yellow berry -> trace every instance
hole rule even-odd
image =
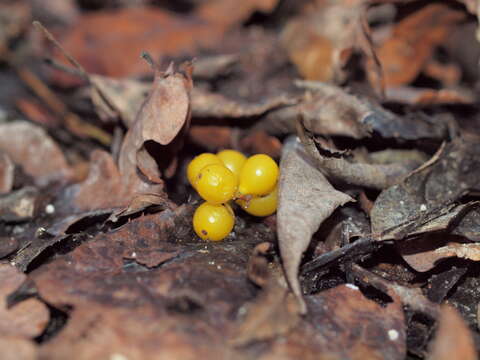
[[[234,213],[230,206],[226,204],[219,205],[215,205],[205,202],[198,207],[195,212],[193,218],[193,224],[194,230],[198,236],[204,240],[217,241],[223,240],[232,230],[234,225]]]
[[[217,153],[217,157],[222,161],[225,166],[235,174],[238,178],[241,170],[247,159],[245,155],[238,151],[234,150],[226,149],[228,150],[223,150]]]
[[[222,164],[211,164],[213,165],[208,165],[201,169],[194,181],[194,186],[201,197],[208,202],[212,204],[219,204],[227,202],[233,198],[237,192],[238,180],[234,174]]]
[[[255,216],[267,216],[271,215],[276,212],[277,206],[277,186],[271,193],[263,196],[256,196],[251,198],[247,200],[241,199],[236,200],[237,204],[244,210],[248,213]]]
[[[244,195],[246,194],[255,195],[265,195],[273,191],[278,179],[279,171],[278,165],[276,163],[272,158],[264,154],[258,154],[248,158],[241,171],[239,181],[239,192]]]
[[[215,164],[223,164],[221,160],[214,154],[210,153],[204,153],[195,157],[189,164],[187,168],[187,177],[191,185],[195,187],[194,184],[195,179],[199,173],[201,169],[208,165]]]

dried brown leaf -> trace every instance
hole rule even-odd
[[[445,105],[452,104],[462,104],[466,105],[473,104],[475,100],[473,94],[467,90],[461,89],[442,89],[438,90],[425,88],[402,86],[404,87],[387,88],[386,95],[389,101],[419,106]]]
[[[119,169],[122,179],[128,179],[130,182],[129,186],[139,192],[139,187],[143,190],[148,187],[147,181],[143,180],[143,175],[150,183],[163,185],[162,177],[176,167],[176,153],[183,144],[183,136],[188,129],[190,121],[190,92],[192,85],[190,73],[184,73],[174,72],[173,65],[164,73],[156,70],[154,83],[150,94],[140,110],[134,123],[127,133],[121,148],[119,158]],[[155,154],[147,149],[147,141],[154,144]],[[158,186],[149,193],[154,193]]]
[[[279,106],[290,105],[296,102],[296,99],[283,95],[268,98],[258,103],[250,103],[228,98],[223,95],[218,93],[214,93],[197,88],[192,90],[192,116],[197,117],[208,117],[219,118],[228,117],[237,118],[257,116]]]
[[[233,336],[230,342],[235,346],[242,346],[257,341],[263,341],[285,335],[295,327],[299,323],[300,319],[298,312],[298,304],[295,299],[285,286],[280,285],[277,279],[271,278],[268,284],[258,296],[255,301],[247,305],[247,313],[244,320],[240,323]]]
[[[271,12],[276,6],[279,1],[277,0],[245,0],[240,3],[235,0],[211,0],[213,1],[208,1],[199,6],[196,11],[196,15],[201,19],[210,23],[216,24],[226,28],[246,20],[253,12],[258,11],[266,13]]]
[[[431,3],[405,17],[395,25],[392,34],[377,50],[377,54],[383,69],[384,84],[386,88],[408,84],[414,80],[431,57],[437,46],[441,45],[448,36],[455,25],[465,19],[465,13],[457,10],[445,3]],[[372,83],[378,82],[377,73],[373,70],[376,65],[372,60],[367,66],[370,70],[368,74]]]
[[[321,154],[311,134],[307,133],[301,120],[297,122],[297,131],[306,151],[309,155],[318,169],[328,176],[346,183],[377,189],[384,189],[397,182],[420,164],[416,161],[412,161],[395,163],[385,165],[381,164],[372,164],[360,162],[351,162],[342,157],[334,156],[331,149],[324,149],[323,153],[331,153],[327,155]]]
[[[5,298],[20,286],[25,281],[26,276],[14,267],[8,264],[2,264],[0,267],[0,333],[4,336],[11,336],[31,339],[41,334],[45,328],[49,320],[49,312],[46,306],[38,300],[33,298],[23,301],[8,310]]]
[[[442,146],[430,160],[406,177],[402,182],[383,191],[377,198],[371,213],[372,225],[372,231],[378,240],[393,239],[400,239],[411,234],[445,229],[453,219],[460,218],[466,214],[469,207],[474,207],[475,203],[456,206],[454,202],[462,196],[476,190],[478,186],[478,173],[480,157],[480,147],[476,136],[465,136],[456,138],[446,146]]]
[[[325,1],[306,7],[302,15],[291,20],[285,27],[281,35],[282,45],[286,48],[291,60],[296,66],[303,77],[309,80],[316,80],[328,82],[343,82],[347,76],[345,66],[355,50],[360,50],[374,63],[378,63],[371,43],[368,24],[365,19],[365,7],[359,2],[345,2]],[[376,71],[377,76],[380,71]]]
[[[0,125],[0,149],[9,155],[13,162],[22,166],[26,173],[32,176],[37,184],[41,186],[53,181],[68,181],[72,174],[71,169],[58,145],[48,135],[42,128],[25,121],[15,121]],[[22,138],[22,141],[17,140]]]
[[[260,359],[264,360],[287,359],[404,359],[406,352],[406,336],[405,321],[401,302],[396,297],[392,303],[384,307],[365,297],[356,286],[347,283],[305,298],[309,309],[309,314],[299,326],[285,336],[275,339],[269,352],[265,353]]]
[[[283,154],[280,165],[279,194],[277,216],[277,224],[279,243],[283,264],[288,281],[301,306],[301,312],[305,313],[307,309],[303,300],[298,275],[302,255],[310,243],[311,237],[323,221],[329,217],[336,208],[352,200],[350,196],[334,189],[323,175],[311,162],[308,156],[297,141],[284,146]]]
[[[461,360],[473,360],[478,359],[477,353],[471,332],[467,325],[457,310],[451,306],[446,304],[441,307],[439,318],[439,326],[435,337],[430,346],[430,350],[427,359],[432,360]]]
[[[220,26],[202,21],[195,17],[177,16],[173,13],[162,10],[157,7],[128,7],[113,11],[109,10],[84,13],[75,25],[66,31],[62,40],[65,48],[78,62],[84,66],[87,72],[114,77],[123,77],[139,75],[147,73],[145,64],[138,58],[143,51],[148,51],[158,58],[163,56],[190,53],[202,46],[214,45],[220,40],[225,30]],[[64,85],[78,84],[78,78],[73,78],[63,72],[56,72],[55,80]],[[60,62],[64,60],[61,56],[56,56]]]

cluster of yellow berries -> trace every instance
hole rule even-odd
[[[277,207],[277,182],[279,174],[279,167],[272,158],[264,154],[258,154],[247,158],[240,152],[233,150],[223,150],[216,154],[204,153],[194,158],[189,164],[187,170],[187,176],[190,183],[205,201],[196,210],[193,217],[193,226],[197,235],[204,240],[219,241],[223,239],[232,231],[235,219],[233,210],[229,202],[233,200],[248,213],[255,216],[267,216],[273,214]]]

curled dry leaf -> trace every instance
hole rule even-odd
[[[162,177],[168,171],[172,171],[176,165],[176,154],[183,144],[183,136],[189,128],[191,112],[190,101],[190,91],[192,87],[191,72],[191,67],[187,65],[186,73],[175,72],[172,64],[164,74],[156,69],[153,87],[149,96],[140,110],[134,123],[127,133],[123,142],[119,157],[119,168],[122,178],[129,179],[133,182],[147,183],[141,177],[139,171],[151,182],[155,184],[162,184]],[[147,149],[146,142],[154,142],[155,154],[151,154]]]
[[[476,136],[465,135],[455,139],[446,146],[442,146],[432,158],[419,168],[406,177],[401,183],[394,185],[382,192],[377,198],[371,213],[372,231],[377,240],[399,239],[414,233],[438,230],[446,227],[458,215],[465,215],[464,211],[475,204],[456,205],[452,204],[462,196],[478,189],[478,172],[480,168],[480,147]]]
[[[317,168],[328,176],[346,183],[377,189],[384,189],[397,182],[403,177],[420,164],[416,161],[412,161],[395,163],[385,165],[381,164],[374,164],[355,162],[350,162],[345,158],[334,156],[321,154],[316,145],[311,134],[307,133],[303,124],[299,120],[296,127],[300,138],[307,152],[313,160]],[[333,155],[328,149],[322,152],[324,153],[329,152]]]
[[[16,164],[21,165],[23,169],[27,174],[32,176],[36,183],[41,186],[53,181],[68,181],[72,174],[71,169],[66,160],[61,150],[51,137],[46,133],[44,129],[28,122],[20,120],[0,125],[0,150],[4,151]],[[17,141],[20,137],[23,141]]]
[[[298,277],[299,268],[303,252],[307,249],[313,234],[319,227],[321,223],[331,215],[336,208],[354,199],[349,196],[334,189],[320,171],[314,166],[300,144],[295,140],[284,145],[280,166],[279,193],[277,216],[277,225],[280,251],[287,279],[301,306],[301,313],[308,311],[304,302]]]
[[[9,309],[7,308],[6,297],[20,286],[26,279],[25,275],[9,264],[2,264],[0,267],[0,333],[2,336],[11,336],[30,339],[35,337],[41,334],[47,325],[49,318],[49,312],[46,306],[38,300],[33,298],[23,301]]]
[[[284,29],[281,36],[282,44],[286,48],[291,60],[296,66],[303,77],[310,80],[316,80],[330,82],[343,82],[347,76],[344,68],[356,49],[360,50],[376,64],[376,57],[371,44],[369,30],[365,17],[365,7],[359,2],[346,2],[326,1],[317,3],[316,8],[312,9],[312,4],[304,10],[304,14],[290,21]]]
[[[331,111],[335,111],[335,117],[338,117],[347,124],[352,124],[357,123],[364,128],[363,132],[368,131],[368,132],[375,131],[384,138],[395,138],[408,140],[429,139],[444,139],[447,134],[447,125],[424,115],[399,116],[385,109],[381,106],[371,100],[354,94],[350,94],[343,89],[334,85],[313,81],[296,81],[297,86],[308,89],[312,91],[319,96],[332,102]],[[312,124],[310,130],[315,132],[315,124]],[[332,121],[334,120],[327,113],[326,117]],[[313,115],[314,120],[320,123],[321,119],[316,119]]]
[[[474,360],[478,359],[477,353],[471,332],[467,325],[457,310],[451,306],[446,304],[441,307],[439,318],[438,329],[434,339],[430,345],[430,349],[427,360]]]

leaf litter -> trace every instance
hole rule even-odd
[[[480,157],[477,97],[478,78],[477,5],[471,1],[281,1],[271,0],[182,2],[178,4],[152,1],[90,2],[72,0],[62,5],[23,0],[15,4],[0,4],[0,30],[0,144],[0,340],[5,358],[86,359],[212,358],[253,359],[339,358],[352,359],[477,358],[480,239],[478,172]],[[258,219],[237,212],[235,230],[220,244],[198,240],[192,228],[192,214],[200,200],[184,178],[187,162],[202,151],[216,152],[225,148],[271,155],[280,165],[278,214]],[[42,19],[43,25],[28,26],[34,19]]]

